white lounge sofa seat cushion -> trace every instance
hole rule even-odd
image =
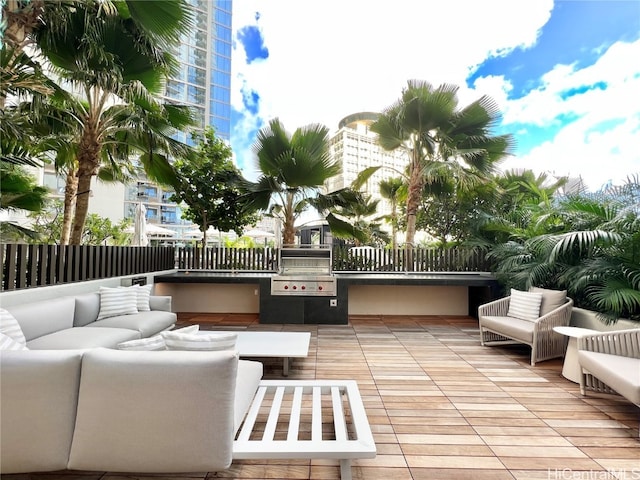
[[[0,435],[2,445],[0,449],[0,463],[3,473],[25,473],[41,471],[55,471],[67,468],[75,420],[82,356],[82,352],[69,350],[57,351],[2,351],[0,359],[2,370],[0,377],[0,402],[1,406]]]
[[[640,359],[591,351],[579,350],[578,357],[581,367],[603,382],[612,389],[632,402],[636,404],[640,405]]]
[[[159,311],[150,311],[146,312],[140,312],[134,315],[126,315],[110,317],[87,324],[85,328],[118,328],[135,330],[139,332],[142,337],[148,337],[153,335],[172,326],[176,323],[177,318],[176,313]]]
[[[83,361],[77,415],[68,468],[82,470],[159,473],[219,471],[228,468],[231,463],[234,431],[234,396],[238,366],[238,352],[134,351],[95,349],[86,352]],[[193,412],[204,412],[216,408],[217,415],[194,415]]]
[[[533,335],[535,324],[530,321],[507,316],[485,316],[483,319],[483,327],[492,331],[496,331],[505,336],[521,342],[530,343],[533,341]]]
[[[40,350],[81,349],[100,347],[115,348],[117,344],[125,341],[139,339],[141,338],[140,333],[136,330],[121,328],[102,328],[74,327],[54,332],[27,342],[27,348],[31,349]]]

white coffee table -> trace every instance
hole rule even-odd
[[[582,373],[578,360],[577,349],[577,338],[594,333],[598,331],[579,327],[559,326],[552,329],[558,333],[569,337],[568,343],[563,366],[562,375],[566,378],[576,383],[580,383],[580,377]]]
[[[288,376],[289,372],[290,358],[305,358],[308,354],[311,334],[308,332],[280,332],[258,331],[236,331],[202,330],[199,332],[203,334],[220,333],[237,333],[236,347],[241,357],[283,357],[283,375]]]

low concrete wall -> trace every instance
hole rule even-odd
[[[348,314],[353,315],[444,315],[463,316],[468,315],[468,287],[462,286],[437,286],[363,285],[350,285],[348,293]]]
[[[570,325],[572,326],[590,329],[600,331],[610,331],[640,328],[640,323],[625,319],[619,319],[616,323],[609,325],[604,324],[597,316],[596,312],[589,310],[573,307]]]
[[[172,308],[174,312],[207,313],[259,313],[260,309],[259,284],[188,283],[184,284],[172,283],[156,283],[155,292],[160,295],[170,295],[172,299]]]
[[[176,272],[176,270],[163,271],[104,279],[70,283],[59,285],[37,287],[4,292],[0,293],[0,307],[18,305],[37,301],[46,300],[63,296],[70,296],[98,291],[101,286],[107,287],[130,286],[133,279],[144,277],[147,284],[153,283],[154,277],[156,275]]]

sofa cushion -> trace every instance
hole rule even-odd
[[[529,321],[505,316],[483,316],[482,321],[482,326],[488,329],[506,337],[530,344],[533,342],[534,323]]]
[[[534,321],[540,317],[540,307],[542,299],[542,294],[540,293],[523,292],[515,289],[511,289],[509,304],[508,316],[524,320]]]
[[[263,375],[263,365],[261,362],[245,360],[239,360],[238,365],[238,372],[236,384],[235,395],[234,422],[234,432],[237,432],[250,407]]]
[[[545,315],[567,303],[567,290],[554,290],[535,287],[531,287],[530,292],[542,294],[542,299],[540,307],[540,316]]]
[[[125,341],[137,339],[141,337],[139,332],[135,330],[119,328],[102,328],[74,327],[46,335],[27,342],[27,348],[41,350],[49,349],[53,350],[66,349],[79,349],[100,347],[115,348],[117,344]]]
[[[123,315],[138,313],[137,306],[137,294],[134,288],[117,288],[100,287],[100,310],[97,320],[101,320],[106,318]]]
[[[175,325],[177,319],[177,315],[171,312],[157,311],[151,311],[147,312],[140,312],[134,315],[124,315],[111,317],[93,322],[85,327],[92,328],[96,327],[101,328],[107,327],[112,328],[124,328],[139,331],[142,337],[147,337],[152,336]]]
[[[234,396],[238,366],[238,357],[236,352],[204,352],[170,351],[159,352],[95,349],[86,352],[83,360],[76,422],[68,468],[80,470],[159,473],[220,471],[231,465],[234,428]]]
[[[201,331],[194,334],[168,331],[164,333],[165,342],[168,350],[234,350],[236,345],[237,333],[225,333],[205,332]]]
[[[2,443],[0,450],[0,470],[2,474],[63,470],[67,468],[75,420],[79,385],[82,353],[74,350],[52,351],[31,351],[0,351],[0,363],[2,367],[0,378],[0,402],[1,406],[0,435]]]
[[[22,345],[26,345],[26,340],[21,328],[17,320],[10,312],[3,308],[0,308],[0,333],[8,337],[14,341]]]
[[[100,310],[100,294],[96,291],[91,293],[83,294],[75,296],[75,306],[74,321],[73,325],[76,327],[81,327],[97,320]]]
[[[166,347],[164,339],[161,335],[156,335],[151,337],[128,341],[119,343],[116,348],[120,350],[154,351],[166,350]]]
[[[583,350],[578,350],[578,359],[581,367],[603,382],[608,386],[632,402],[636,404],[640,405],[640,359]]]
[[[0,333],[0,350],[28,350],[25,344],[20,343],[13,338],[8,336],[3,333]]]
[[[27,342],[42,336],[61,330],[72,328],[74,319],[75,301],[74,297],[58,297],[58,298],[12,306],[6,309],[18,320]]]

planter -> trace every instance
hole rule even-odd
[[[609,325],[604,324],[598,317],[596,312],[589,310],[573,307],[570,326],[585,328],[600,331],[613,331],[640,328],[640,323],[626,319],[619,319],[616,323]]]

